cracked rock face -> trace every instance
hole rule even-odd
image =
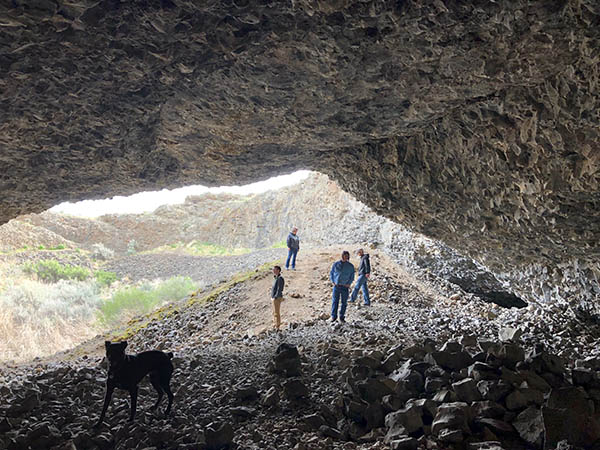
[[[600,228],[600,8],[595,0],[554,2],[501,0],[496,2],[301,0],[279,2],[163,0],[159,2],[105,0],[98,3],[87,2],[9,0],[0,4],[0,186],[2,194],[0,223],[27,212],[39,212],[61,201],[107,196],[194,183],[217,184],[244,183],[303,168],[325,172],[360,200],[382,214],[470,254],[510,277],[535,276],[541,293],[552,297],[552,286],[562,285],[566,292],[597,287]]]

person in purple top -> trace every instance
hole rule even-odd
[[[370,306],[370,298],[368,289],[367,285],[367,281],[370,277],[371,269],[369,254],[365,254],[362,248],[357,251],[358,256],[361,258],[359,267],[358,272],[358,277],[351,295],[350,302],[352,303],[356,301],[359,291],[362,289],[364,300],[364,306]]]

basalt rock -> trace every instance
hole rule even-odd
[[[88,3],[13,0],[0,5],[0,188],[2,192],[0,223],[27,212],[39,212],[61,201],[102,197],[194,183],[239,184],[302,168],[316,169],[333,177],[342,187],[379,213],[464,251],[543,299],[592,300],[599,294],[600,152],[600,98],[597,50],[600,46],[600,11],[596,0],[467,2],[367,1],[323,2],[300,0],[274,6],[269,2],[111,1]]]

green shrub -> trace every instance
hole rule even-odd
[[[45,249],[44,245],[39,245],[38,248],[40,250],[44,250]]]
[[[184,298],[192,292],[198,289],[198,285],[191,280],[191,278],[179,276],[177,277],[173,277],[158,285],[155,289],[156,294],[160,302],[165,302],[177,300]]]
[[[64,265],[54,260],[42,260],[35,263],[27,263],[23,265],[23,271],[28,274],[33,274],[41,281],[48,283],[54,283],[60,280],[76,280],[81,281],[85,280],[90,276],[90,272],[85,268],[80,266]]]
[[[287,243],[286,239],[284,239],[280,241],[275,243],[270,247],[272,248],[287,248]]]
[[[181,299],[199,288],[189,277],[174,277],[154,287],[147,285],[140,287],[131,287],[119,290],[109,299],[104,301],[100,307],[98,315],[99,322],[105,326],[111,326],[128,319],[135,315],[146,314],[163,303]]]
[[[107,271],[101,270],[99,270],[95,272],[94,276],[99,285],[103,287],[107,287],[117,280],[117,274],[114,272]]]

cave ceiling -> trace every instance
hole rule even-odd
[[[124,1],[0,0],[0,224],[23,213],[40,212],[62,201],[95,198],[189,184],[241,184],[300,169],[323,171],[375,211],[482,259],[499,268],[539,261],[556,267],[576,259],[598,277],[600,218],[600,5],[596,0],[560,1],[352,1],[348,0],[224,1]]]

